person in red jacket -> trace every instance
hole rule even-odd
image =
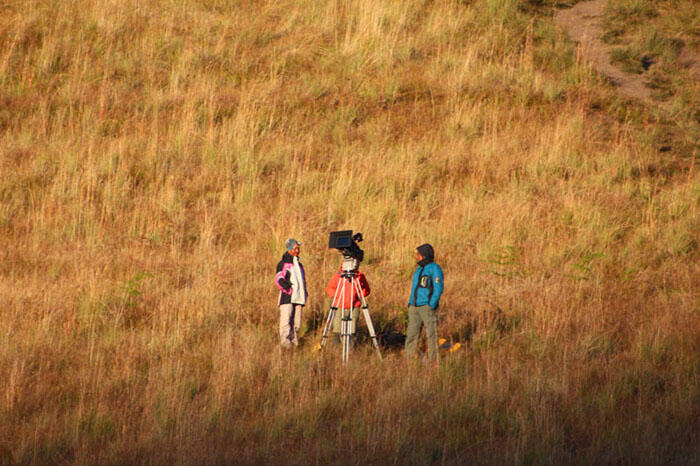
[[[331,306],[337,308],[334,316],[333,325],[333,332],[339,336],[341,329],[342,308],[352,309],[352,320],[351,333],[355,335],[357,321],[362,307],[362,302],[357,289],[353,289],[350,275],[342,272],[342,265],[338,272],[331,278],[326,287],[326,294],[333,299]],[[354,279],[359,285],[365,298],[370,295],[370,286],[364,274],[359,271],[359,265],[354,274]],[[340,340],[336,339],[336,342]]]

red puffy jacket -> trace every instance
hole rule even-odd
[[[350,300],[353,299],[352,307],[357,308],[361,308],[361,301],[357,290],[352,290],[350,278],[341,278],[341,273],[337,272],[330,280],[326,288],[326,294],[332,298],[336,298],[331,306],[337,307],[341,307],[342,304],[346,309],[350,307]],[[369,296],[370,292],[370,287],[364,275],[358,271],[355,280],[359,285],[365,297]],[[341,279],[345,280],[344,300],[343,298],[343,294],[339,289],[337,297],[335,293],[338,286],[343,287],[343,285],[340,281]]]

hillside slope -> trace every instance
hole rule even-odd
[[[564,2],[503,0],[196,1],[72,0],[61,3],[17,0],[0,4],[0,378],[0,463],[269,463],[388,462],[691,463],[700,461],[700,179],[695,168],[700,130],[696,85],[681,76],[665,94],[670,110],[662,110],[624,96],[575,53],[575,45],[551,19]],[[464,342],[462,351],[444,355],[438,368],[425,367],[387,349],[382,365],[360,343],[348,367],[341,367],[336,352],[311,353],[317,320],[325,313],[324,286],[338,265],[337,253],[326,249],[329,231],[347,228],[363,232],[372,316],[378,328],[403,330],[415,246],[430,241],[445,272],[446,289],[440,308],[440,335]],[[302,348],[292,355],[277,351],[274,269],[288,236],[301,240],[310,289]],[[665,21],[677,16],[686,45],[694,47],[693,0],[676,0]],[[665,25],[651,21],[662,38]]]

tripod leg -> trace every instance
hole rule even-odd
[[[347,363],[349,356],[349,339],[350,339],[347,317],[348,310],[346,306],[346,282],[345,277],[341,278],[342,283],[341,294],[342,295],[341,300],[340,311],[341,323],[340,334],[342,350],[342,363]]]
[[[322,348],[325,347],[326,340],[336,312],[337,308],[331,305],[328,315],[322,336],[320,344]]]
[[[379,347],[375,331],[371,320],[367,303],[364,293],[358,281],[354,281],[354,286],[361,300],[363,313],[368,330],[372,339],[373,345],[377,352],[378,357],[381,362],[382,356]]]
[[[375,331],[370,316],[368,308],[365,306],[363,306],[363,313],[365,320],[367,326],[372,339],[373,345],[377,352],[378,357],[381,362],[382,356],[379,347]]]
[[[343,363],[347,363],[349,357],[350,347],[350,341],[351,337],[350,332],[350,327],[351,321],[347,314],[351,315],[351,311],[343,308],[341,316],[342,317],[341,324],[342,353],[342,357]]]
[[[325,347],[326,340],[334,319],[336,313],[338,309],[336,305],[338,296],[341,291],[341,281],[339,281],[336,287],[331,303],[327,320],[325,325],[320,344],[321,348]],[[342,287],[344,290],[344,283],[342,283]]]

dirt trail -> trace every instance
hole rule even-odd
[[[598,71],[606,76],[617,85],[621,91],[630,96],[649,104],[665,106],[666,104],[654,99],[649,88],[645,86],[645,79],[644,75],[629,73],[610,63],[610,52],[616,47],[602,42],[603,29],[602,22],[607,0],[589,0],[577,3],[573,8],[558,11],[554,17],[555,23],[567,31],[570,37],[580,43],[580,52],[583,58],[590,62]],[[686,48],[682,52],[679,59],[683,65],[700,78],[700,58]]]
[[[577,3],[573,8],[558,11],[554,18],[555,22],[566,30],[571,38],[580,43],[580,52],[583,58],[591,62],[592,66],[613,81],[625,94],[649,103],[659,103],[651,98],[651,92],[644,84],[643,78],[639,75],[625,72],[610,63],[610,52],[614,47],[604,43],[601,39],[603,32],[602,22],[605,6],[608,0],[591,0]]]

